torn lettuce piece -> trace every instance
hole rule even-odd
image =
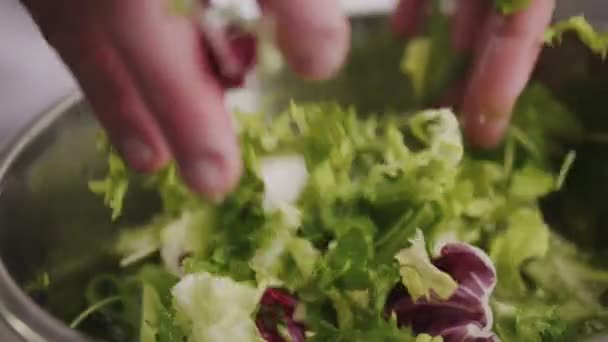
[[[293,205],[298,200],[303,188],[304,188],[308,179],[308,173],[305,159],[299,155],[284,155],[280,156],[265,157],[260,160],[260,173],[265,186],[264,193],[264,210],[271,212],[278,210],[285,206]]]
[[[586,20],[584,16],[575,16],[555,24],[546,31],[544,39],[547,44],[551,45],[560,43],[564,34],[571,32],[575,33],[584,44],[593,52],[605,58],[608,53],[608,32],[597,32],[590,23]]]
[[[141,305],[142,309],[139,342],[157,342],[158,330],[158,312],[161,306],[162,305],[158,294],[154,288],[147,284],[142,284],[142,303]]]
[[[490,254],[492,259],[495,263],[500,281],[498,286],[497,293],[508,298],[517,298],[526,294],[527,287],[522,277],[522,272],[524,263],[536,258],[539,259],[544,257],[547,253],[549,249],[550,233],[548,226],[544,222],[542,215],[538,209],[527,208],[523,208],[513,213],[512,213],[508,220],[506,231],[496,237],[493,242],[490,248]]]
[[[330,291],[334,287],[341,289],[343,291],[348,291],[367,290],[371,285],[371,279],[370,268],[374,253],[369,233],[365,226],[359,227],[352,225],[357,221],[349,223],[347,219],[343,221],[350,229],[340,235],[341,236],[330,243],[325,254],[319,264],[318,269],[313,279],[315,286],[324,291]]]
[[[432,264],[426,248],[424,237],[421,231],[418,230],[414,239],[411,240],[412,246],[406,249],[401,250],[395,257],[399,263],[402,282],[407,289],[414,301],[421,299],[427,299],[437,296],[444,301],[453,295],[457,289],[458,285],[455,280]]]
[[[121,257],[120,264],[121,267],[127,267],[144,259],[159,251],[161,244],[160,234],[161,230],[159,226],[155,224],[152,224],[148,226],[125,230],[120,234],[115,246],[116,253]]]
[[[415,137],[428,146],[430,154],[438,161],[443,161],[450,167],[455,167],[461,162],[464,152],[462,136],[457,118],[451,110],[447,109],[441,109],[437,110],[428,110],[417,113],[410,119],[410,129]]]
[[[414,93],[416,97],[420,98],[425,94],[426,86],[425,81],[428,59],[431,52],[431,40],[425,37],[418,37],[411,40],[406,46],[404,57],[401,62],[401,71],[410,77]]]
[[[555,190],[558,191],[562,189],[567,179],[569,174],[571,171],[576,160],[576,151],[571,150],[566,156],[563,161],[556,179],[555,186]]]
[[[520,170],[514,173],[510,185],[509,194],[518,200],[527,201],[535,201],[554,191],[556,182],[554,175],[537,167],[530,165],[526,165]]]
[[[240,283],[225,277],[214,276],[208,273],[187,274],[171,291],[174,299],[174,306],[177,312],[177,320],[184,330],[189,331],[189,341],[196,342],[217,342],[230,341],[259,342],[263,341],[256,327],[253,317],[262,294],[257,288],[245,283]]]
[[[123,160],[115,153],[110,151],[107,158],[108,171],[106,176],[104,179],[91,181],[89,183],[90,190],[94,193],[103,196],[105,205],[112,210],[112,219],[115,220],[121,215],[123,208],[123,204],[128,188],[129,183],[127,166]],[[99,141],[103,140],[101,137]]]
[[[450,19],[440,11],[441,1],[433,0],[431,13],[423,30],[424,34],[411,40],[406,47],[401,60],[400,68],[402,73],[409,77],[412,87],[413,93],[418,103],[428,107],[430,102],[437,101],[446,89],[451,81],[459,77],[466,64],[466,60],[451,48],[450,39]]]
[[[311,276],[320,253],[310,242],[296,235],[300,222],[289,217],[295,215],[288,212],[279,211],[272,215],[266,223],[255,235],[254,239],[257,243],[257,247],[253,257],[249,262],[251,269],[255,272],[257,282],[266,286],[287,286],[290,290],[294,290],[298,283],[306,282]]]
[[[529,298],[521,302],[508,302],[508,303],[493,301],[493,307],[496,318],[495,328],[500,337],[503,342],[513,342],[526,341],[533,342],[556,341],[567,341],[576,340],[575,336],[572,335],[573,331],[571,324],[563,320],[559,315],[557,311],[557,306],[546,304],[540,301]]]
[[[179,276],[183,274],[182,264],[185,258],[192,257],[205,253],[209,245],[213,239],[213,233],[215,230],[215,217],[213,211],[208,207],[204,206],[198,210],[188,211],[182,213],[180,217],[169,220],[162,225],[162,229],[160,235],[161,243],[160,254],[165,267],[174,275]]]
[[[551,235],[549,252],[542,258],[533,260],[525,266],[523,272],[537,287],[541,288],[552,300],[553,305],[557,308],[556,313],[560,320],[565,322],[592,321],[597,318],[605,330],[608,326],[608,310],[604,304],[605,296],[608,290],[608,272],[593,263],[593,259],[588,255],[569,242],[555,235]]]

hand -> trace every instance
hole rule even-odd
[[[146,173],[163,167],[172,157],[177,161],[183,177],[191,188],[211,198],[218,198],[233,188],[238,181],[241,170],[241,161],[234,129],[224,105],[224,86],[233,82],[243,64],[236,58],[228,58],[233,51],[229,37],[216,32],[209,36],[203,33],[193,17],[176,15],[170,11],[171,0],[22,0],[48,40],[73,72],[96,114],[112,140],[132,168]],[[274,20],[278,45],[295,71],[306,77],[320,79],[332,76],[345,60],[350,40],[348,21],[335,0],[260,0],[265,16]]]
[[[458,5],[453,18],[452,39],[453,47],[459,52],[473,54],[473,64],[467,78],[454,86],[456,97],[455,104],[463,115],[464,129],[469,141],[476,146],[487,148],[495,146],[502,138],[508,126],[515,103],[528,81],[541,50],[543,34],[550,23],[556,0],[534,0],[528,9],[507,17],[501,15],[494,10],[490,0],[457,0]],[[426,0],[402,0],[392,19],[393,28],[399,35],[410,36],[416,34],[423,19]]]

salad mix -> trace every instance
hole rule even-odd
[[[104,138],[100,144],[109,161],[106,177],[90,183],[92,191],[102,196],[114,219],[120,217],[132,188],[142,188],[159,200],[160,208],[147,224],[125,228],[112,249],[121,270],[92,278],[85,295],[90,307],[71,323],[74,328],[92,319],[103,320],[118,328],[100,332],[98,336],[112,340],[219,342],[224,341],[410,341],[414,342],[499,341],[572,341],[608,331],[608,310],[600,300],[608,286],[608,271],[595,264],[589,255],[549,226],[541,209],[541,200],[567,186],[569,173],[577,162],[576,151],[570,148],[583,140],[587,131],[576,115],[542,84],[531,83],[516,107],[513,126],[503,146],[492,152],[478,153],[464,145],[457,117],[449,108],[422,109],[421,103],[402,114],[363,115],[358,109],[331,102],[292,103],[281,113],[270,118],[263,113],[240,113],[237,120],[245,170],[239,187],[218,204],[205,201],[186,189],[174,164],[148,177],[132,173]],[[447,27],[439,14],[431,20],[427,34],[408,43],[402,68],[422,104],[434,97],[463,62],[446,52]],[[607,54],[608,36],[596,33],[581,16],[552,27],[546,34],[547,43],[557,42],[564,32],[572,30],[597,54]],[[507,12],[524,7],[526,1],[498,0],[497,6]]]

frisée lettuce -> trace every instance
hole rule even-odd
[[[560,281],[576,281],[572,279],[557,280],[548,269],[531,267],[550,257],[549,248],[555,238],[545,222],[537,200],[556,190],[561,167],[551,168],[548,157],[529,147],[533,140],[511,137],[501,153],[484,157],[466,153],[455,115],[448,109],[424,110],[407,117],[392,115],[360,117],[355,110],[330,103],[293,105],[269,122],[261,115],[242,115],[238,121],[246,172],[237,190],[216,206],[189,192],[172,165],[156,175],[142,176],[129,172],[118,178],[111,167],[103,184],[109,184],[104,197],[119,199],[107,203],[119,205],[130,195],[111,182],[145,187],[157,195],[163,209],[151,219],[149,226],[126,230],[118,241],[117,256],[135,269],[153,265],[173,280],[172,285],[159,288],[142,280],[143,289],[153,288],[166,303],[157,306],[155,317],[165,317],[168,323],[156,318],[134,327],[140,331],[153,331],[157,342],[172,341],[168,336],[185,336],[193,342],[220,341],[227,336],[246,341],[459,341],[463,339],[479,341],[540,341],[549,333],[557,342],[579,335],[585,325],[604,321],[604,309],[581,306],[579,315],[569,316],[567,308],[580,302],[574,297],[548,295]],[[283,196],[277,196],[273,166],[294,171],[294,182]],[[580,277],[604,274],[583,263]],[[114,150],[105,144],[111,161],[117,161]],[[528,316],[538,320],[532,325],[519,320]],[[518,115],[534,115],[525,105]],[[542,93],[545,101],[556,101],[547,93]],[[538,134],[550,135],[552,130],[539,130]]]

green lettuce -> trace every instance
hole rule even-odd
[[[503,234],[499,235],[494,239],[490,250],[491,256],[496,266],[499,279],[499,284],[496,290],[498,294],[507,297],[515,296],[516,297],[526,293],[527,287],[521,276],[521,271],[525,262],[535,258],[543,258],[548,251],[550,234],[549,229],[544,222],[540,212],[536,210],[525,208],[513,213],[508,220],[508,228]]]
[[[417,235],[412,241],[412,246],[399,252],[396,256],[400,266],[400,272],[402,281],[409,293],[415,301],[421,298],[429,299],[432,291],[441,299],[446,300],[453,295],[459,285],[446,273],[440,270],[435,266],[431,262],[422,233],[418,231]]]
[[[262,293],[253,286],[243,283],[238,283],[228,278],[215,276],[208,273],[198,273],[185,276],[171,291],[174,299],[174,305],[177,312],[177,320],[182,326],[185,331],[189,331],[189,340],[196,342],[217,342],[229,340],[251,342],[263,341],[258,332],[252,317],[256,309]]]
[[[560,131],[549,126],[526,139],[510,137],[511,145],[501,153],[484,156],[465,155],[458,123],[452,112],[445,109],[420,111],[406,118],[391,115],[362,118],[352,109],[329,103],[305,105],[294,104],[270,122],[252,115],[238,121],[245,163],[245,174],[238,189],[219,205],[211,205],[189,192],[177,175],[174,165],[154,176],[129,176],[128,182],[156,191],[163,208],[153,221],[161,227],[159,252],[163,257],[165,269],[179,277],[221,279],[245,286],[251,291],[270,286],[278,286],[299,294],[302,319],[313,339],[333,338],[364,339],[368,336],[385,336],[389,340],[398,336],[415,336],[386,324],[383,313],[387,295],[401,281],[415,297],[424,297],[432,290],[445,298],[455,290],[455,281],[430,265],[422,233],[431,247],[452,241],[463,241],[475,244],[490,252],[496,265],[499,279],[495,301],[518,307],[527,297],[551,308],[551,301],[538,297],[521,272],[529,263],[546,257],[550,236],[537,201],[556,190],[557,175],[545,158],[565,148],[540,148],[537,142]],[[267,203],[266,190],[274,188],[264,177],[263,160],[286,155],[300,155],[308,172],[302,188],[272,205]],[[157,318],[155,330],[185,331],[192,335],[198,321],[208,331],[203,318],[184,308],[165,305],[156,317],[173,317],[177,329]],[[549,93],[529,90],[541,95],[540,101],[529,101],[515,113],[522,121],[536,115],[535,104],[555,103]],[[510,323],[516,316],[505,315],[502,335],[526,336]],[[239,311],[252,324],[252,299],[240,298],[247,310]],[[180,292],[184,306],[194,293]],[[550,105],[547,114],[561,110],[560,106]],[[130,238],[126,231],[122,241],[147,241]],[[580,320],[571,320],[569,326],[580,324]]]
[[[556,23],[545,32],[545,42],[551,45],[561,42],[563,35],[570,32],[576,34],[583,43],[593,52],[603,58],[605,58],[608,53],[608,32],[599,32],[586,20],[584,16],[575,16],[566,20]]]

